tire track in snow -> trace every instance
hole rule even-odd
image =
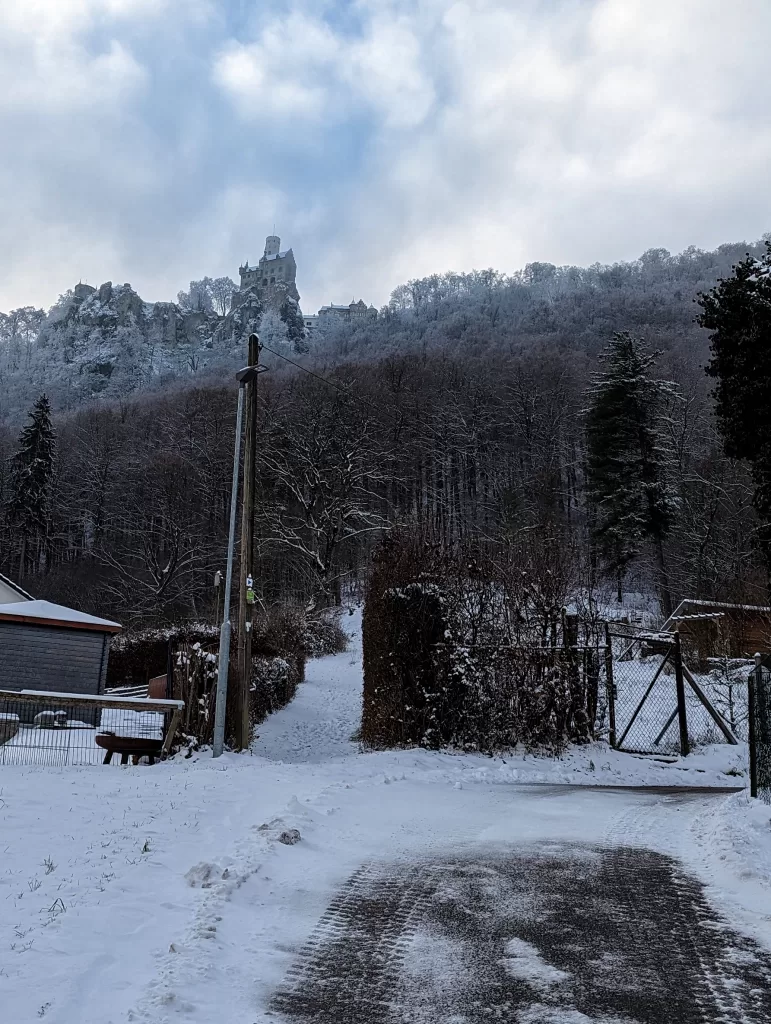
[[[272,999],[271,1008],[295,1021],[312,1020],[318,1024],[332,1024],[361,1019],[374,1024],[389,1020],[394,989],[402,967],[407,945],[434,891],[435,878],[429,865],[409,865],[395,872],[393,865],[368,864],[359,869],[347,882],[322,916],[302,952],[300,962],[287,973],[287,980]]]
[[[477,850],[475,855],[455,854],[409,865],[368,865],[356,873],[333,901],[287,979],[272,1000],[270,1010],[290,1022],[394,1024],[443,1020],[479,1024],[484,1021],[623,1020],[652,1024],[675,1019],[682,1024],[758,1024],[771,1019],[771,980],[762,950],[724,926],[708,904],[701,884],[682,873],[676,861],[662,854],[629,846],[612,849],[553,843],[534,851]],[[532,979],[525,961],[513,975],[504,966],[513,939],[518,948],[532,951]],[[555,983],[542,983],[546,968]]]
[[[697,996],[704,1004],[705,1013],[718,1014],[703,1018],[733,1024],[759,1024],[771,1019],[771,1009],[767,997],[771,976],[766,957],[759,958],[754,943],[737,934],[707,901],[703,888],[684,874],[680,865],[675,865],[669,896],[669,912],[690,952],[711,1001],[709,1010],[705,997]],[[682,859],[693,836],[694,826],[704,815],[706,801],[725,799],[725,795],[682,792],[664,795],[655,801],[647,797],[642,805],[628,808],[616,818],[606,834],[606,841],[630,849],[654,846]],[[722,932],[732,935],[732,943],[718,955],[715,963],[709,964],[702,951],[703,934]],[[745,979],[737,976],[737,967],[744,968]],[[660,894],[653,892],[652,899],[657,900]],[[665,917],[667,908],[662,908],[661,916]]]

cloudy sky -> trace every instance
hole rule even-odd
[[[756,238],[771,228],[771,110],[768,98],[771,0],[138,0],[6,0],[0,4],[0,310],[26,304],[47,306],[79,280],[129,282],[148,300],[172,298],[191,278],[228,274],[236,279],[239,262],[256,260],[272,227],[296,253],[303,308],[360,297],[380,305],[396,284],[431,272],[492,266],[509,272],[532,260],[583,264],[633,258],[649,247],[713,247],[723,241]]]

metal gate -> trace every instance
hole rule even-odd
[[[620,750],[650,754],[654,753],[687,755],[695,742],[718,742],[738,743],[732,729],[716,709],[705,684],[684,663],[679,633],[620,633],[607,631],[606,672],[608,684],[611,745]]]

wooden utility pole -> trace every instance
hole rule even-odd
[[[254,592],[253,584],[248,587],[248,580],[252,576],[254,564],[254,507],[256,483],[257,384],[259,379],[256,375],[246,387],[244,470],[241,528],[237,657],[238,663],[236,746],[242,750],[248,748],[250,741],[250,699],[253,599],[248,600],[248,591]],[[248,366],[258,366],[261,347],[258,336],[254,333],[249,336],[248,349]]]

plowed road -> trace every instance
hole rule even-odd
[[[270,1003],[268,1015],[299,1024],[406,1024],[414,1022],[465,1024],[500,1021],[516,1024],[632,1024],[706,1024],[710,1022],[766,1024],[771,1020],[771,961],[767,951],[733,930],[712,907],[701,884],[674,858],[639,846],[574,844],[548,839],[514,848],[504,843],[469,843],[413,858],[380,860],[361,867],[341,886]],[[691,793],[670,799],[677,805],[706,799]],[[561,802],[556,787],[532,800]]]

